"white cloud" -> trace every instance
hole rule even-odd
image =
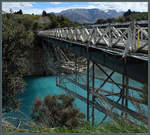
[[[64,9],[63,7],[61,8],[51,8],[53,7],[49,8],[41,9],[36,8],[22,9],[23,13],[26,14],[33,14],[31,13],[38,14],[42,14],[43,10],[44,10],[48,13],[53,12],[57,13],[61,12],[61,11],[66,9],[70,9],[71,8],[66,8]],[[15,11],[15,10],[14,9],[14,11]],[[17,10],[16,9],[16,11],[17,11]]]
[[[51,4],[58,5],[58,4],[62,4],[64,2],[48,2]]]
[[[31,13],[36,14],[39,15],[37,14],[42,14],[43,10],[41,9],[33,8],[29,8],[31,9],[24,9],[22,10],[24,14],[33,14]]]
[[[6,12],[9,12],[11,8],[13,12],[18,11],[20,9],[22,9],[23,13],[26,14],[33,14],[31,13],[37,14],[41,14],[44,9],[46,12],[61,12],[63,10],[71,8],[69,6],[68,8],[58,7],[42,8],[40,9],[33,6],[33,4],[36,2],[32,3],[34,2],[2,2],[2,10]],[[63,3],[61,2],[50,2],[48,3],[57,5]]]
[[[19,9],[32,8],[33,7],[33,3],[29,2],[2,2],[2,10],[7,11],[7,13],[10,9],[14,10]]]
[[[90,7],[94,8],[98,8],[104,10],[114,10],[112,9],[119,11],[128,11],[126,10],[131,9],[133,11],[138,11],[142,12],[144,11],[148,11],[148,2],[88,2],[89,6],[90,9]]]
[[[28,9],[24,9],[22,10],[24,14],[33,14],[31,13],[38,14],[42,14],[43,10],[44,10],[48,13],[53,12],[58,13],[62,11],[63,10],[65,9],[63,8],[50,8],[40,9],[34,8],[30,8]],[[69,8],[68,7],[68,9],[69,9]]]
[[[57,13],[62,11],[62,10],[79,8],[88,9],[95,8],[99,8],[99,9],[107,11],[108,10],[114,10],[112,9],[119,11],[128,11],[126,10],[131,9],[133,11],[148,11],[148,2],[88,2],[88,6],[87,3],[87,1],[85,5],[83,4],[79,5],[76,3],[75,5],[75,3],[70,6],[71,5],[66,6],[68,5],[59,6],[59,4],[66,4],[62,2],[48,2],[51,4],[58,5],[54,7],[52,6],[51,6],[48,8],[41,7],[40,9],[36,7],[34,3],[37,3],[35,2],[3,2],[2,5],[2,10],[8,12],[9,12],[10,8],[14,11],[19,11],[17,10],[22,9],[23,13],[28,14],[33,14],[31,13],[37,14],[41,14],[44,9],[47,13],[52,12],[53,12]],[[67,3],[69,3],[68,1]]]

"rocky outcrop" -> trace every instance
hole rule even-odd
[[[49,68],[46,61],[48,59],[46,58],[47,56],[42,46],[43,45],[35,45],[33,48],[28,50],[28,55],[26,59],[26,63],[27,63],[28,70],[25,75],[26,76],[46,76],[55,74],[49,69]]]

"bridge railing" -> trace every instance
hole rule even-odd
[[[148,21],[138,21],[140,22],[135,22],[119,23],[111,24],[91,25],[79,27],[72,27],[58,28],[45,31],[49,37],[50,36],[55,37],[61,39],[69,40],[73,42],[79,42],[86,45],[88,47],[93,46],[97,47],[102,46],[106,46],[110,48],[118,47],[124,49],[124,56],[129,52],[137,52],[141,50],[147,49],[148,45]]]

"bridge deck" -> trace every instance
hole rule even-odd
[[[144,83],[148,84],[148,54],[141,53],[130,53],[126,55],[126,58],[123,58],[123,52],[121,49],[117,48],[110,48],[102,46],[99,48],[92,46],[88,47],[84,44],[77,42],[67,40],[54,37],[46,35],[42,35],[40,34],[39,36],[42,42],[45,42],[46,44],[59,46],[60,47],[66,49],[71,52],[74,53],[79,56],[82,56],[91,60],[97,63],[107,67],[115,71],[125,75],[133,79],[134,80]]]
[[[129,115],[133,118],[146,124],[148,123],[146,116],[135,111],[129,108],[127,104],[128,100],[132,102],[143,104],[143,101],[139,98],[126,94],[124,96],[124,90],[128,91],[128,88],[133,88],[128,85],[128,79],[127,82],[124,82],[125,77],[130,78],[139,82],[148,84],[148,32],[147,23],[143,22],[141,25],[141,21],[139,24],[135,23],[130,23],[120,27],[121,24],[115,26],[108,24],[101,26],[90,26],[87,28],[60,28],[44,31],[39,32],[38,36],[42,45],[48,45],[56,49],[55,57],[57,57],[57,61],[59,61],[59,68],[69,71],[71,70],[74,72],[78,66],[76,66],[72,62],[68,67],[68,64],[65,64],[65,59],[68,63],[68,59],[66,58],[64,53],[61,55],[61,49],[65,49],[70,52],[80,57],[81,56],[87,59],[86,68],[87,66],[87,80],[81,77],[79,77],[83,79],[83,83],[87,81],[86,85],[73,79],[71,79],[63,75],[59,74],[59,77],[56,82],[57,86],[63,89],[69,93],[77,97],[81,100],[87,103],[87,119],[89,119],[89,105],[95,108],[99,111],[110,117],[115,120],[119,120],[124,112],[126,116]],[[110,76],[105,73],[107,78],[102,85],[104,84],[114,72],[118,72],[122,74],[123,78],[123,84],[119,84],[112,80],[108,81],[117,85],[120,89],[120,92],[114,92],[100,88],[95,88],[89,85],[89,60],[99,68],[103,73],[103,70],[100,65],[102,65],[114,71],[110,74]],[[84,97],[75,92],[70,90],[64,85],[67,83],[71,83],[86,91],[87,89],[87,98]],[[118,114],[112,111],[113,107],[121,111],[121,115]],[[109,96],[116,96],[120,98],[116,101],[112,100]],[[64,57],[63,65],[60,66],[60,61],[61,57]],[[136,88],[132,89],[143,93],[143,90]],[[92,102],[89,98],[90,93],[92,97],[93,95]],[[120,99],[122,99],[123,103],[119,103]],[[123,104],[124,100],[126,100],[126,104]],[[127,87],[120,88],[120,86],[125,86]],[[94,78],[94,73],[91,77]],[[128,118],[127,120],[131,122]],[[92,82],[94,84],[93,79]]]

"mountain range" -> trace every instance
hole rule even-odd
[[[61,15],[66,17],[75,22],[82,23],[80,24],[85,23],[94,23],[99,19],[104,19],[115,18],[123,14],[125,12],[118,12],[115,10],[108,10],[106,11],[98,9],[66,9],[68,10],[64,10],[58,13],[51,13],[49,14]]]

